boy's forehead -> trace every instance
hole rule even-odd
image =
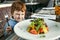
[[[20,11],[14,10],[16,11],[13,12],[22,12]]]
[[[14,13],[20,14],[24,12],[21,11],[14,11]]]

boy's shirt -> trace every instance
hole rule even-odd
[[[11,29],[14,29],[14,26],[19,22],[15,21],[17,20],[11,19],[8,21],[9,25],[13,28]]]
[[[4,29],[5,31],[6,29],[6,27],[11,26],[11,27],[13,31],[14,27],[18,22],[12,18],[5,24]]]
[[[14,32],[14,27],[18,22],[12,18],[5,24],[4,29],[4,36],[7,37],[9,36],[7,32],[6,33],[6,29],[8,26],[12,26],[11,27]]]

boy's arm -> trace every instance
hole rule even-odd
[[[6,29],[7,26],[8,28],[8,23],[7,22],[4,26],[4,32]]]
[[[7,22],[4,26],[4,34],[5,38],[7,34],[6,30],[6,26],[7,28],[8,26]]]
[[[6,23],[4,27],[4,35],[5,37],[12,32],[12,29],[9,25],[8,27],[8,23]]]

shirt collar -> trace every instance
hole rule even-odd
[[[14,20],[16,19],[10,18],[12,20],[17,22],[19,21]]]

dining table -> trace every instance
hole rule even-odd
[[[13,33],[8,38],[6,38],[6,40],[27,40],[27,39],[24,39],[20,37],[18,35],[17,36],[15,32]],[[60,19],[56,19],[56,15],[50,15],[55,18],[49,19],[48,17],[47,19],[52,20],[52,21],[59,22],[60,23],[60,21],[59,21]],[[60,37],[55,38],[54,40],[60,40]],[[31,15],[31,19],[33,19],[34,18],[33,15],[36,15],[36,14]],[[39,16],[39,15],[38,16]],[[36,18],[36,17],[35,17]]]
[[[49,14],[55,14],[55,7],[44,7],[40,10],[38,10],[38,13],[42,14],[40,13]]]

